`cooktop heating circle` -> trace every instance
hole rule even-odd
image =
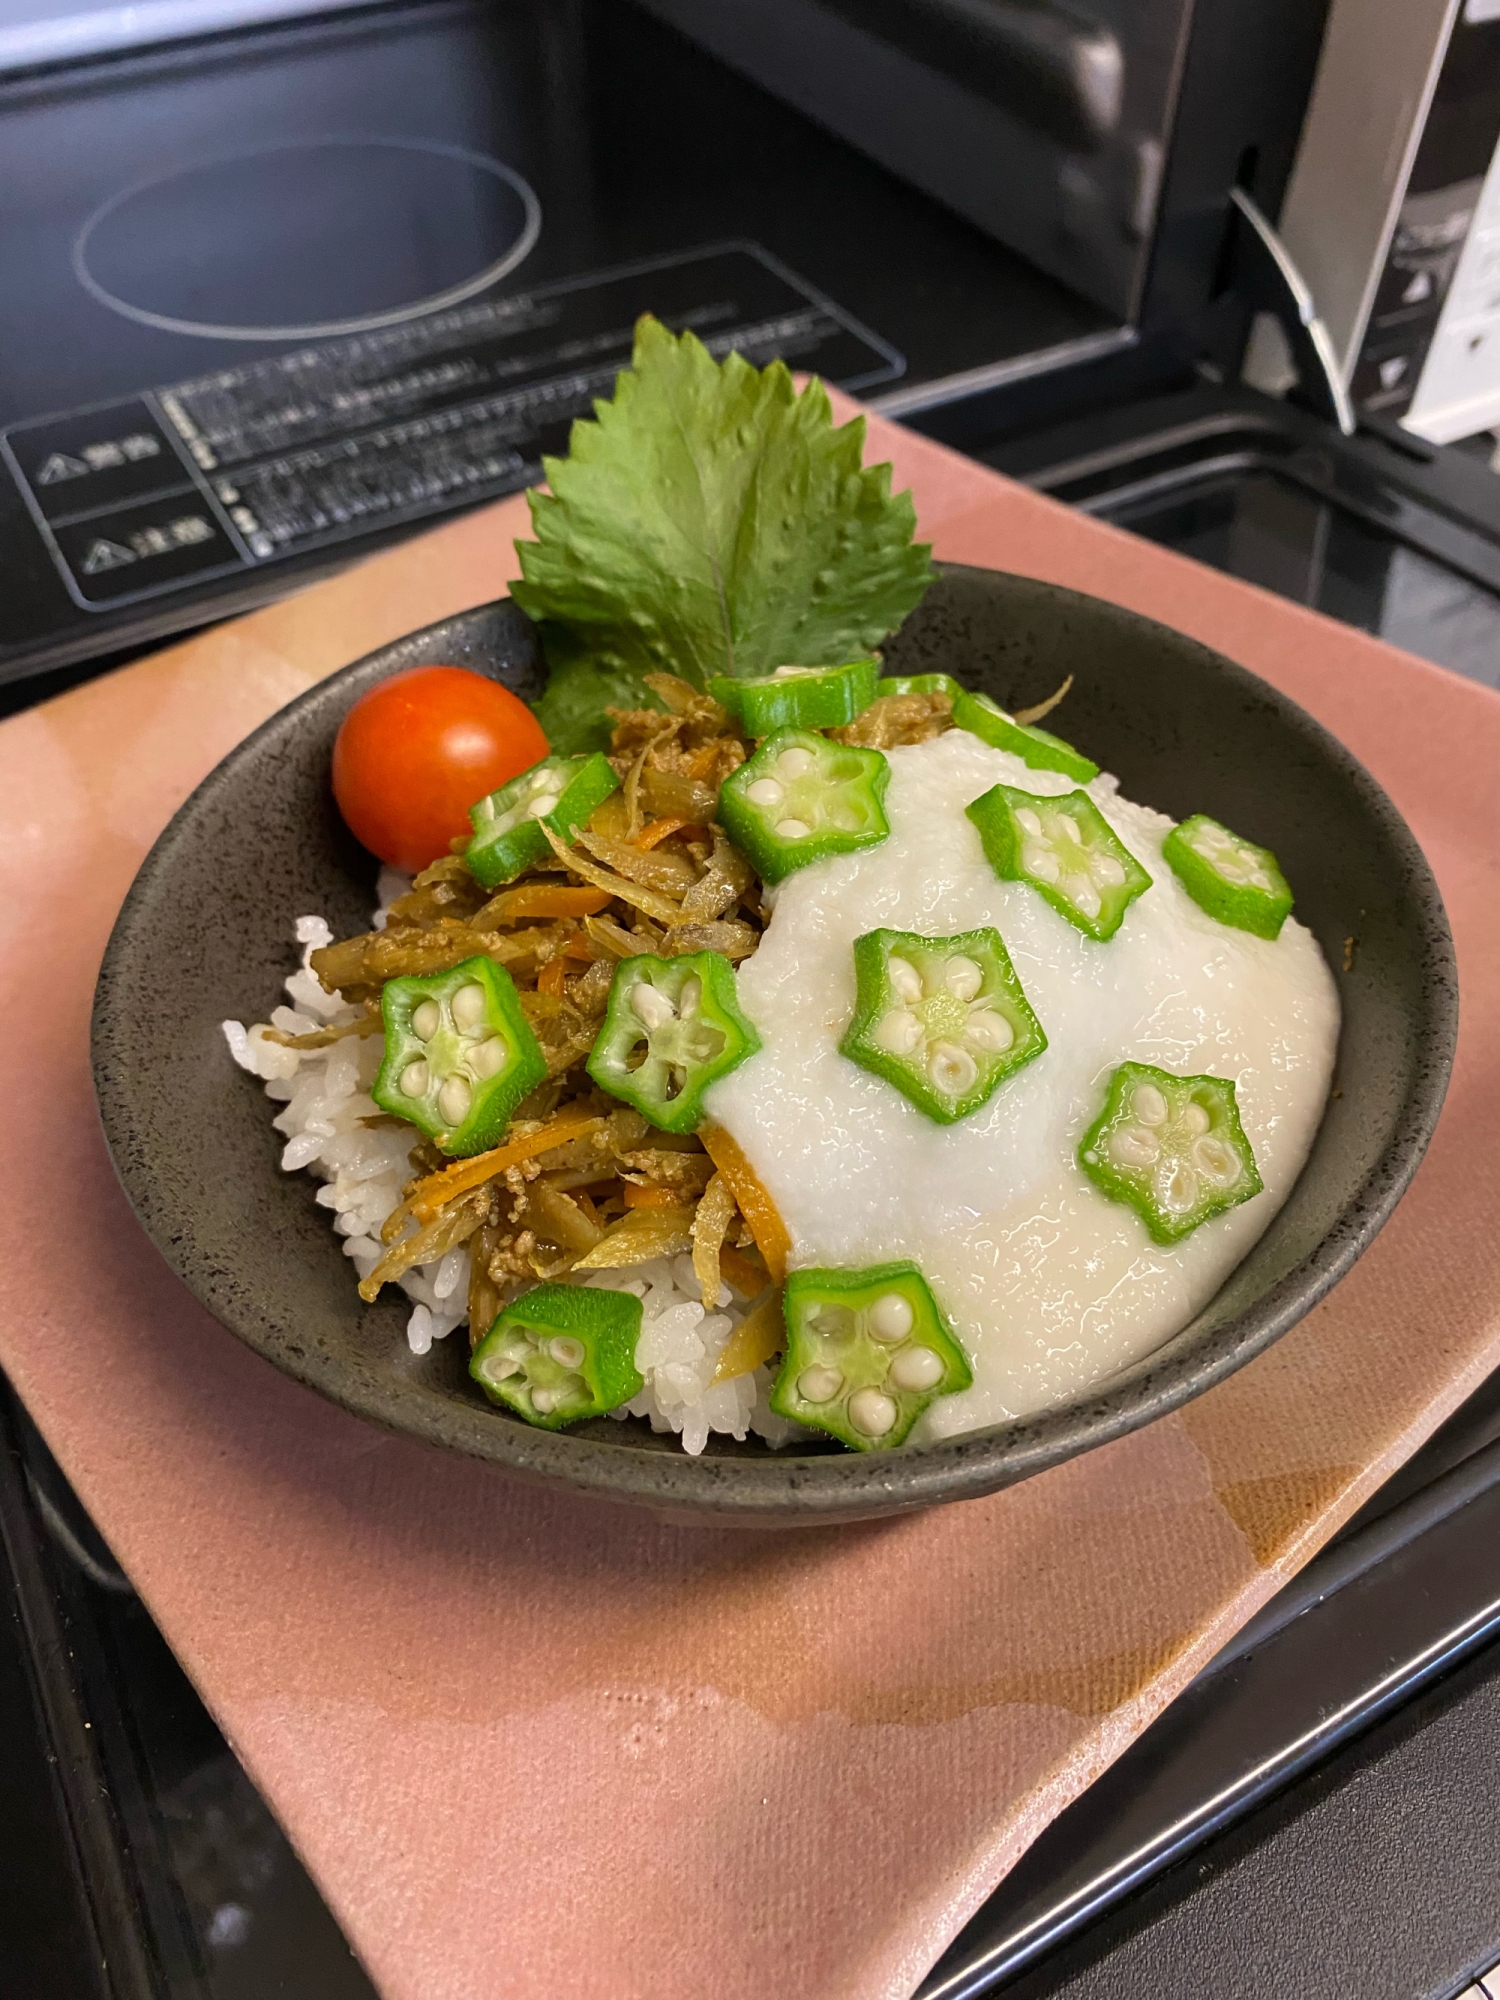
[[[278,341],[369,332],[455,305],[493,286],[525,260],[539,238],[543,211],[534,189],[514,168],[486,154],[433,141],[362,136],[329,136],[274,144],[208,159],[136,182],[109,197],[85,221],[72,246],[76,279],[93,298],[127,319],[169,332],[216,339]]]

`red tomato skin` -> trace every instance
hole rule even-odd
[[[438,664],[398,673],[360,697],[343,721],[333,750],[332,785],[338,808],[357,840],[382,860],[415,873],[449,850],[452,839],[471,830],[467,811],[476,801],[549,754],[546,737],[525,703],[498,683],[466,668]]]

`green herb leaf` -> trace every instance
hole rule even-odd
[[[609,749],[613,724],[607,712],[610,707],[663,709],[665,705],[628,669],[603,666],[565,628],[545,622],[541,628],[541,640],[550,671],[547,686],[532,708],[554,754],[568,756]]]
[[[929,546],[914,543],[915,513],[909,494],[890,495],[891,466],[863,467],[864,419],[834,429],[829,398],[816,380],[798,395],[784,363],[758,370],[734,354],[718,365],[691,332],[678,337],[648,316],[638,323],[632,368],[618,377],[614,399],[595,403],[596,420],[574,423],[568,458],[543,461],[550,492],[528,494],[537,541],[517,543],[524,578],[513,586],[513,599],[539,624],[554,679],[537,711],[556,751],[594,746],[576,733],[610,701],[640,704],[639,675],[667,670],[705,687],[713,675],[757,676],[783,664],[830,665],[866,654],[915,607],[933,578]]]

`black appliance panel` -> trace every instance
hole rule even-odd
[[[1191,10],[1185,0],[1094,0],[1082,10],[1050,0],[766,0],[751,9],[730,0],[644,0],[661,17],[1109,312],[1130,319],[1142,300]]]
[[[691,328],[716,355],[734,350],[760,365],[776,355],[857,389],[897,377],[902,358],[753,245],[730,245],[432,314],[182,381],[88,410],[16,424],[0,433],[0,451],[77,612],[98,613],[186,589],[211,576],[250,576],[259,565],[303,556],[537,481],[544,452],[565,450],[569,425],[608,392],[629,355],[635,318],[649,309],[675,328]],[[55,593],[21,591],[0,615],[0,645],[56,623]]]
[[[0,678],[124,648],[264,599],[428,517],[523,485],[628,351],[629,321],[646,308],[763,359],[774,353],[864,394],[943,395],[950,378],[999,363],[1025,376],[1047,354],[1118,333],[1081,300],[621,0],[433,0],[50,73],[0,86],[0,421],[10,465],[0,464]],[[322,392],[341,394],[341,434],[270,438],[234,501],[213,490],[178,412],[219,384],[222,400],[295,375],[310,348]],[[157,506],[167,456],[140,446],[145,437],[184,458],[177,511]],[[92,536],[76,525],[116,502],[136,510]],[[280,445],[328,454],[289,462]]]

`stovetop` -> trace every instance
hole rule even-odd
[[[10,247],[0,279],[0,425],[261,359],[386,314],[408,324],[464,290],[500,298],[728,240],[753,240],[880,336],[910,385],[1076,337],[1108,324],[1098,311],[623,0],[511,0],[503,6],[439,1],[381,8],[9,83],[0,89],[0,214]]]
[[[628,356],[633,322],[644,310],[761,362],[776,355],[865,396],[898,391],[904,408],[944,398],[960,383],[1124,337],[1106,316],[623,0],[435,0],[435,4],[380,8],[27,79],[0,87],[0,527],[8,552],[0,612],[0,679],[130,644],[255,603],[433,516],[527,485]]]

